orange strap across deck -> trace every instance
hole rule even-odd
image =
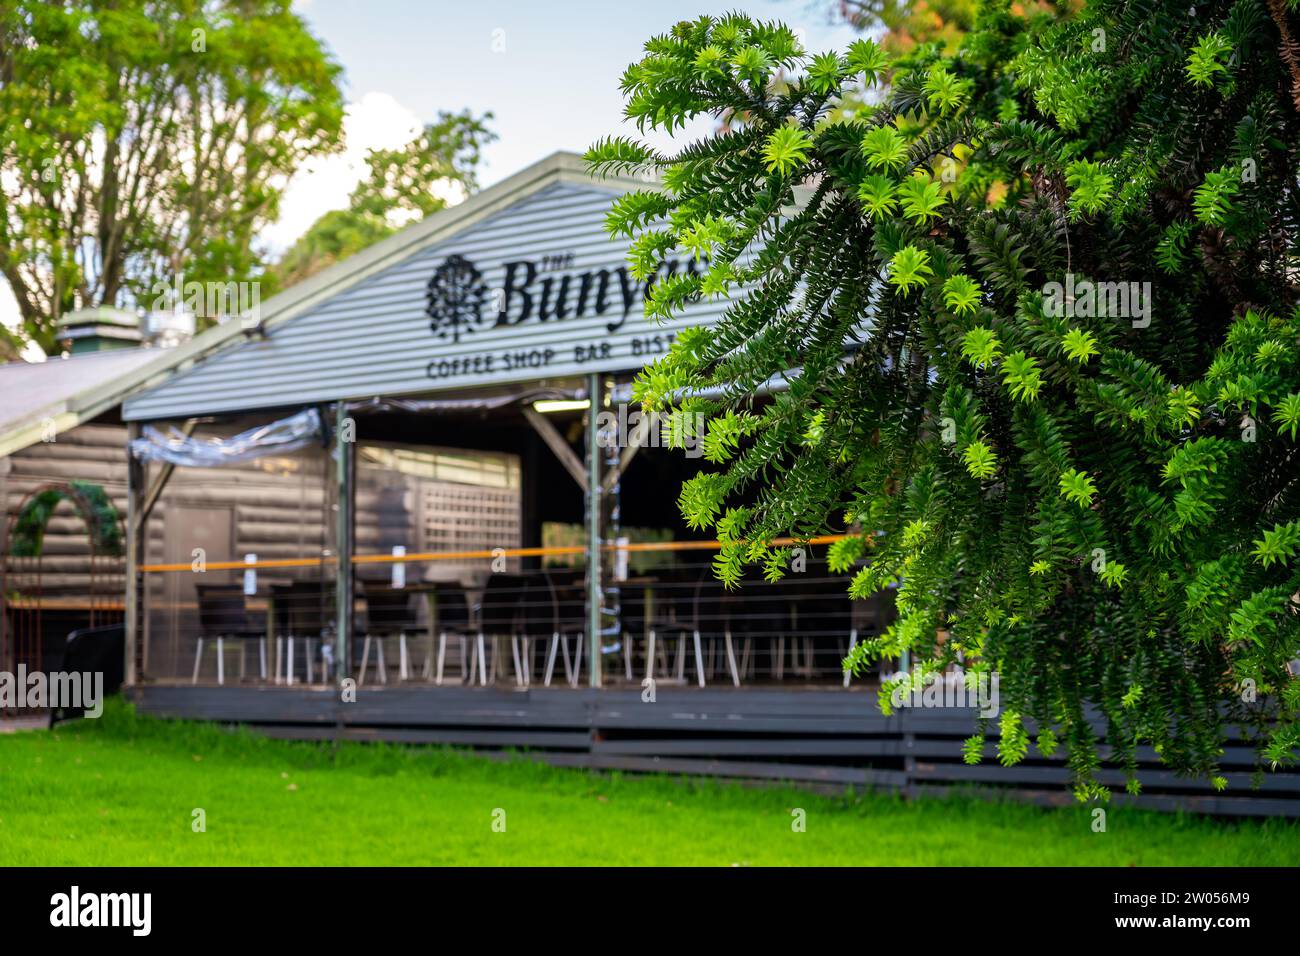
[[[429,552],[398,555],[386,554],[353,555],[352,564],[385,564],[448,560],[490,559],[504,557],[572,556],[586,554],[584,546],[563,546],[447,552]],[[204,566],[207,571],[312,567],[336,564],[336,559],[330,555],[325,557],[257,560],[252,562],[236,561],[207,562]],[[627,543],[605,542],[601,547],[602,551],[650,552],[703,551],[722,549],[723,543],[717,540]],[[842,539],[847,535],[824,535],[803,540],[792,538],[774,539],[771,544],[778,547],[826,544]],[[193,571],[193,563],[173,563],[169,564],[140,564],[136,569],[144,573]]]

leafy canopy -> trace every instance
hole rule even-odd
[[[66,312],[95,305],[148,306],[156,298],[151,289],[183,272],[187,281],[254,281],[262,265],[253,243],[260,229],[278,216],[278,201],[288,177],[304,158],[338,147],[343,113],[340,71],[286,0],[9,0],[0,6],[0,268],[17,301],[22,323],[17,331],[0,330],[17,348],[32,343],[53,354],[57,319]]]
[[[497,137],[488,127],[492,113],[476,116],[467,110],[460,113],[442,112],[403,148],[370,150],[366,156],[367,174],[352,191],[346,208],[327,212],[317,219],[267,272],[268,295],[300,281],[394,233],[400,228],[446,207],[450,200],[476,191],[481,149]]]

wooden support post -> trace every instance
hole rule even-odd
[[[139,520],[142,524],[147,521],[173,472],[176,465],[170,462],[163,462],[158,473],[143,494],[140,510]],[[181,432],[187,438],[192,435],[198,423],[198,419],[189,419],[182,425]]]
[[[590,478],[583,468],[583,464],[568,443],[555,427],[544,415],[529,407],[524,407],[523,412],[525,417],[579,486],[586,493]]]
[[[604,382],[601,374],[593,373],[587,377],[588,409],[586,435],[587,472],[585,477],[586,505],[585,514],[587,538],[587,635],[589,646],[589,683],[592,688],[601,687],[602,655],[602,612],[603,596],[602,579],[603,485],[601,480],[604,454],[599,442],[598,419],[603,404]]]
[[[346,402],[338,402],[335,407],[335,422],[333,447],[335,499],[337,508],[335,537],[337,566],[336,583],[337,612],[335,658],[336,680],[340,681],[352,674],[351,654],[355,599],[352,561],[354,549],[355,443],[355,422],[348,417]]]
[[[604,489],[608,492],[613,489],[642,445],[646,443],[649,434],[651,417],[650,413],[646,411],[627,438],[627,444],[618,456],[616,461],[607,469],[603,484]]]
[[[141,605],[144,598],[139,568],[143,561],[143,544],[146,539],[147,513],[142,509],[146,478],[144,465],[132,452],[131,443],[140,434],[140,425],[131,422],[128,426],[127,457],[127,526],[126,530],[124,623],[125,681],[126,686],[135,686],[142,675],[137,673],[137,662],[140,658],[140,639],[143,610]]]

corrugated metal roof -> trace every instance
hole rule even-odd
[[[80,420],[75,414],[86,407],[83,397],[122,377],[127,376],[164,355],[166,350],[150,348],[129,348],[50,359],[40,362],[14,362],[0,365],[0,454],[7,454],[17,449],[10,446],[17,434],[34,426],[41,432],[43,422],[50,422],[55,432],[61,431]],[[24,437],[16,447],[29,443]]]
[[[267,324],[266,339],[233,336],[191,367],[125,402],[125,416],[132,420],[159,419],[380,396],[413,395],[600,371],[636,369],[663,351],[673,330],[717,321],[726,303],[699,304],[669,327],[656,327],[643,318],[641,288],[625,272],[626,241],[610,241],[603,224],[611,199],[629,184],[591,183],[579,177],[577,157],[565,156],[543,161],[541,175],[513,177],[507,203],[492,205],[491,189],[477,196],[482,214],[461,217],[461,226],[440,230],[428,220],[411,228],[427,238],[406,241],[351,276],[343,276],[292,315]],[[606,283],[603,311],[597,304],[602,279]],[[440,305],[436,322],[427,310]],[[568,293],[557,310],[561,289]],[[453,329],[450,314],[461,320]]]

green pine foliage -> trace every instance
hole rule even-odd
[[[1023,14],[1007,0],[988,0],[955,55],[922,43],[892,62],[872,41],[859,39],[843,56],[805,54],[789,28],[736,15],[685,22],[651,41],[623,80],[629,118],[668,133],[699,117],[728,117],[726,129],[670,155],[618,136],[589,151],[592,170],[659,172],[665,201],[628,197],[611,214],[611,229],[634,236],[632,268],[644,278],[679,247],[708,254],[708,272],[680,278],[646,308],[663,317],[699,296],[727,295],[730,309],[715,329],[689,331],[637,381],[636,396],[649,407],[707,417],[706,467],[680,491],[686,521],[726,541],[716,569],[731,584],[752,564],[773,578],[786,570],[774,538],[847,533],[828,553],[859,599],[894,585],[900,617],[883,635],[861,642],[847,661],[856,671],[906,652],[928,671],[962,658],[968,668],[999,672],[1003,707],[998,760],[1023,760],[1032,738],[1043,753],[1064,749],[1081,800],[1106,796],[1096,777],[1103,745],[1133,780],[1139,747],[1150,747],[1174,770],[1216,781],[1225,723],[1242,725],[1266,767],[1296,759],[1300,684],[1287,667],[1300,651],[1300,247],[1300,78],[1293,75],[1300,8],[1257,0],[1208,0],[1204,3],[1110,0]],[[1127,312],[1099,307],[1081,291],[1080,283],[1137,283]],[[780,374],[790,389],[758,401],[757,389]],[[963,748],[967,761],[984,754],[982,733]],[[1048,295],[1070,273],[1074,298]],[[1089,727],[1091,713],[1105,715],[1104,740]]]

